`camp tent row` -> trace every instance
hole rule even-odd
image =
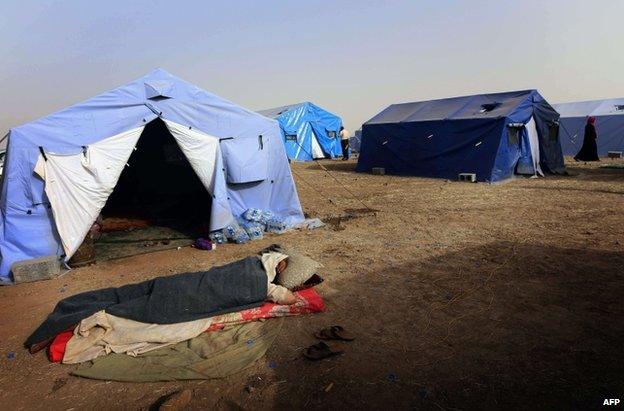
[[[297,161],[310,161],[325,158],[334,158],[342,155],[341,144],[339,134],[342,122],[340,117],[310,102],[305,102],[258,111],[264,116],[275,119],[279,122],[288,158]]]
[[[8,281],[11,266],[14,262],[44,256],[56,255],[67,260],[74,254],[114,189],[135,147],[155,139],[151,132],[157,124],[172,138],[209,195],[210,202],[204,206],[212,230],[220,229],[233,222],[234,218],[250,207],[271,211],[289,225],[303,221],[303,215],[286,155],[278,123],[207,92],[162,70],[158,69],[133,82],[27,124],[11,129],[8,138],[7,156],[1,187],[0,212],[0,280]],[[161,164],[146,164],[155,171]]]
[[[390,174],[456,179],[460,173],[474,173],[478,181],[498,182],[509,178],[516,174],[539,175],[546,173],[565,173],[565,167],[558,135],[558,123],[559,115],[536,90],[521,91],[467,96],[391,105],[363,125],[360,153],[356,170],[362,172],[369,172],[375,167],[380,167]]]
[[[303,220],[303,215],[287,159],[302,161],[341,156],[339,131],[343,121],[339,117],[309,102],[280,107],[255,113],[213,95],[158,68],[140,79],[35,121],[12,129],[2,143],[6,148],[6,160],[1,183],[0,216],[0,280],[8,280],[13,262],[54,254],[67,260],[76,252],[92,224],[115,190],[131,155],[146,145],[163,145],[163,134],[174,140],[179,153],[172,155],[184,158],[210,200],[204,209],[212,231],[222,229],[250,207],[269,210],[291,226]],[[498,182],[519,174],[538,176],[547,173],[565,173],[562,149],[569,155],[577,151],[580,131],[588,115],[598,116],[600,130],[599,153],[622,148],[624,121],[624,99],[559,105],[562,117],[535,89],[391,105],[364,124],[354,144],[360,150],[357,171],[369,171],[374,167],[384,167],[388,173],[455,179],[459,173],[475,173],[478,181]],[[148,176],[163,166],[149,157],[139,165],[147,170],[139,186],[155,186],[159,183]]]
[[[577,154],[582,147],[584,135],[584,128],[589,116],[596,117],[596,127],[598,135],[597,144],[599,156],[605,156],[610,151],[624,151],[624,98],[613,99],[573,102],[554,105],[555,110],[560,113],[560,138],[563,154],[573,156]]]

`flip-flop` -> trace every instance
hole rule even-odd
[[[314,336],[319,339],[324,340],[333,340],[352,341],[356,338],[341,326],[335,325],[328,328],[323,329],[315,334]]]
[[[345,352],[341,350],[333,350],[330,346],[323,342],[319,342],[318,344],[314,344],[307,348],[303,355],[308,359],[314,361],[320,360],[334,356],[343,354]]]

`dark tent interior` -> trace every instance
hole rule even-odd
[[[191,240],[198,236],[207,234],[211,203],[211,196],[205,188],[162,120],[157,119],[147,124],[114,190],[102,211],[103,223],[103,230],[107,232],[116,231],[114,238],[102,238],[100,242],[111,244],[139,244],[153,242],[169,245],[171,240],[182,239]],[[131,232],[141,228],[142,235],[132,234],[132,238],[122,238],[122,232]]]

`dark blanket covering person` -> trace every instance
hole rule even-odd
[[[39,345],[86,318],[101,310],[120,317],[146,323],[163,324],[171,324],[195,320],[255,307],[262,305],[267,297],[267,275],[261,259],[253,256],[202,272],[181,274],[165,277],[158,277],[148,281],[127,285],[117,288],[109,288],[91,291],[75,295],[62,300],[57,304],[54,310],[26,341],[25,345],[33,351],[33,345]]]
[[[584,138],[582,148],[574,158],[575,160],[580,161],[599,161],[597,150],[597,134],[595,126],[596,117],[588,117],[587,123],[585,127]]]

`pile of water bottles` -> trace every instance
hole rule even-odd
[[[287,230],[287,226],[285,222],[276,216],[270,211],[250,208],[237,218],[235,222],[220,230],[211,232],[209,236],[210,240],[220,244],[230,241],[240,244],[263,238],[264,232],[271,233],[282,233]]]

